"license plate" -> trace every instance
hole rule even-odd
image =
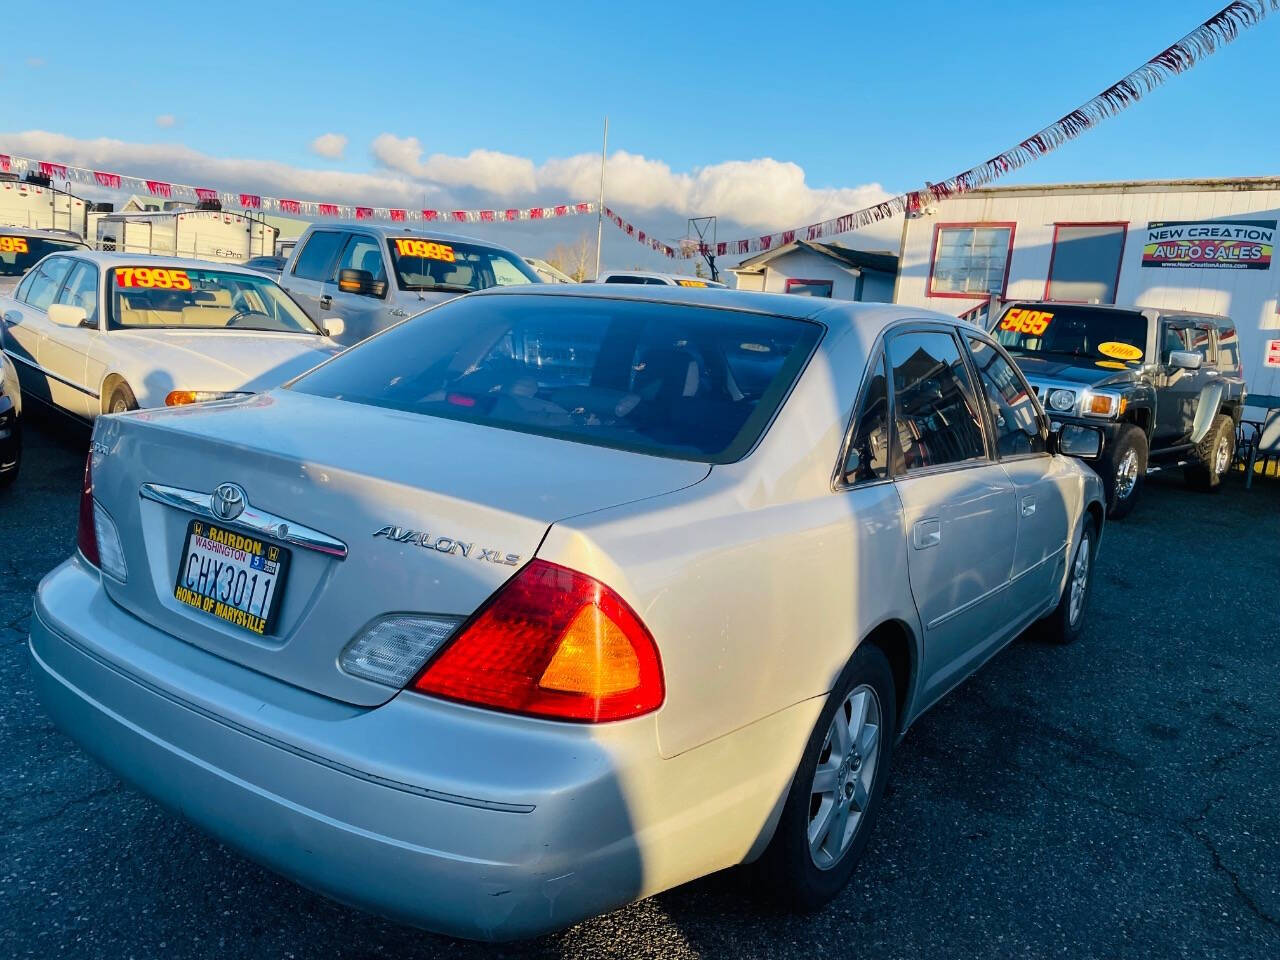
[[[185,604],[257,635],[267,635],[273,631],[289,563],[290,551],[269,542],[203,521],[193,519],[188,526],[174,590],[175,598]]]

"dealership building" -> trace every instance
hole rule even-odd
[[[904,223],[895,296],[896,303],[980,317],[989,302],[1021,299],[1113,303],[1230,315],[1238,326],[1242,362],[1254,406],[1280,406],[1280,266],[1271,263],[1280,209],[1280,178],[1111,182],[979,189],[912,211]]]

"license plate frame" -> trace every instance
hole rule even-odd
[[[244,533],[210,521],[195,519],[188,522],[179,557],[173,592],[174,598],[185,606],[205,614],[251,636],[266,637],[273,635],[276,628],[282,599],[287,585],[291,551],[262,537]],[[213,595],[189,586],[184,580],[192,553],[192,538],[198,536],[234,551],[227,560],[233,571],[230,591],[235,589],[235,574],[243,570],[243,562],[234,556],[235,552],[248,554],[250,568],[243,571],[247,579],[255,572],[251,564],[257,559],[262,562],[261,575],[275,578],[269,591],[265,590],[258,614],[252,613],[256,584],[244,611],[228,600],[234,598],[234,592],[230,592],[226,600],[218,596],[217,573]],[[273,573],[269,568],[273,563],[276,567]]]

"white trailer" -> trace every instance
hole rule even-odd
[[[96,218],[93,243],[97,249],[174,256],[204,260],[242,263],[253,257],[275,255],[277,229],[261,219],[249,215],[225,211],[193,209],[161,212],[107,214]]]
[[[86,237],[87,216],[92,204],[72,194],[43,183],[29,182],[10,176],[0,179],[0,226],[12,226],[70,231],[82,237]]]

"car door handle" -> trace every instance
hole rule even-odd
[[[320,308],[325,310],[330,309],[332,302],[332,295],[324,295],[319,298],[318,304]]]
[[[940,520],[936,518],[928,518],[916,522],[913,527],[912,536],[913,548],[921,550],[936,546],[941,542],[941,527]]]
[[[1034,496],[1023,497],[1020,503],[1020,511],[1022,517],[1030,517],[1034,515],[1036,511],[1036,504]]]

